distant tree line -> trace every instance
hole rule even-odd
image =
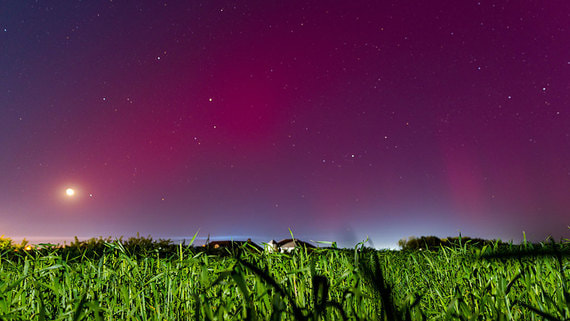
[[[110,253],[122,253],[139,258],[152,256],[153,257],[167,258],[179,255],[183,247],[186,250],[190,249],[192,253],[196,254],[202,252],[223,256],[231,255],[243,251],[263,252],[263,248],[255,248],[245,242],[228,242],[227,246],[217,247],[207,245],[201,246],[189,245],[184,242],[181,244],[176,244],[170,239],[161,239],[155,240],[150,235],[146,237],[140,236],[137,232],[137,237],[130,237],[125,240],[122,236],[118,238],[106,237],[92,238],[85,240],[79,240],[76,236],[71,243],[63,244],[57,244],[43,243],[36,245],[31,245],[24,239],[21,244],[16,244],[9,238],[0,235],[0,258],[5,257],[16,259],[24,258],[28,254],[34,253],[41,254],[47,254],[55,252],[65,257],[70,258],[86,257],[87,258],[98,258]]]
[[[435,236],[424,236],[418,237],[412,236],[406,239],[399,239],[398,244],[402,250],[437,250],[443,247],[455,247],[468,245],[470,247],[481,248],[484,246],[503,246],[508,244],[499,240],[489,240],[478,238],[464,237],[460,236],[456,237],[449,237],[441,239]]]

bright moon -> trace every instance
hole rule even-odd
[[[75,192],[72,188],[67,188],[65,192],[66,192],[66,195],[71,197],[72,196],[76,193]]]

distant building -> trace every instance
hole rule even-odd
[[[265,243],[264,244],[265,250],[268,252],[274,252],[278,251],[278,249],[277,242],[274,240],[269,241],[271,242]]]
[[[271,252],[291,253],[294,249],[298,247],[310,249],[315,249],[316,247],[309,243],[296,239],[285,239],[278,242],[272,240],[266,244],[266,251]]]

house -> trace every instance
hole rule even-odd
[[[264,244],[265,251],[270,252],[275,252],[279,250],[279,248],[276,241],[275,240],[271,240],[270,242]]]
[[[272,240],[266,244],[266,251],[271,252],[291,253],[297,247],[310,249],[315,249],[316,247],[309,243],[296,239],[285,239],[278,242]]]

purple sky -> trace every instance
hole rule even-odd
[[[568,237],[570,220],[570,1],[559,1],[125,1],[0,1],[0,234],[15,238],[118,236],[136,234],[175,238],[193,235],[240,238],[249,236],[264,241],[288,237],[290,227],[298,238],[318,240],[335,240],[350,247],[368,235],[378,247],[394,245],[398,239],[413,235],[466,236],[520,240],[523,230],[531,240]],[[76,196],[65,197],[67,186],[76,189]]]

